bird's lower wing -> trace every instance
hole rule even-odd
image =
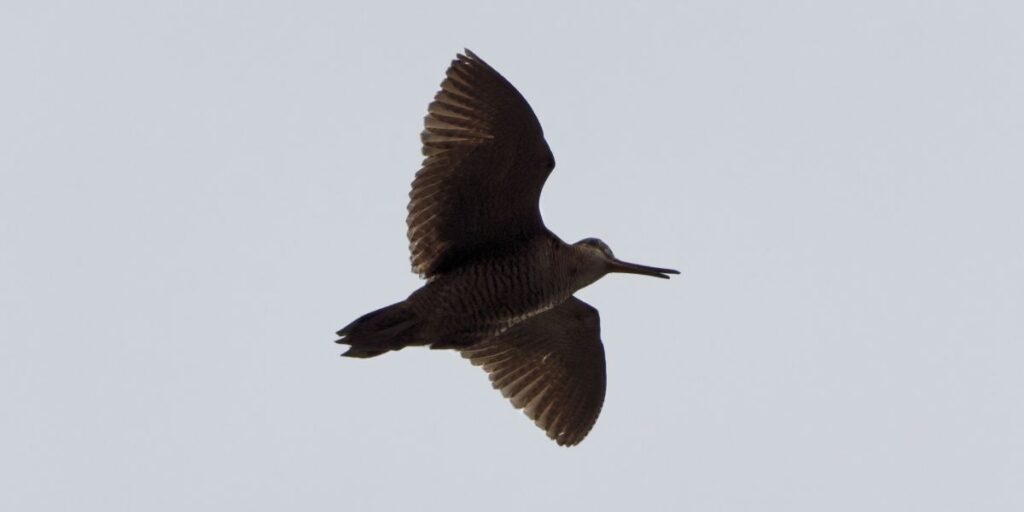
[[[600,337],[599,316],[597,310],[579,299],[573,297],[549,311],[517,324],[499,336],[460,350],[461,355],[488,372],[493,385],[497,389],[560,445],[572,446],[583,440],[596,422],[603,404],[606,386],[604,350]]]

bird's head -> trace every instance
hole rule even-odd
[[[630,273],[668,279],[670,274],[679,274],[677,270],[646,266],[623,261],[616,258],[608,245],[596,238],[585,238],[572,245],[583,255],[586,262],[583,273],[594,276],[592,282],[609,273]]]

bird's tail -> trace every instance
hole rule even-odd
[[[347,357],[366,358],[377,356],[389,351],[398,350],[415,343],[417,330],[420,322],[416,315],[403,301],[363,315],[336,333],[342,338],[335,342],[351,346],[343,355]]]

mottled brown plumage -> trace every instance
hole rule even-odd
[[[412,185],[407,221],[413,270],[427,278],[471,261],[503,253],[532,238],[546,234],[539,210],[539,198],[543,184],[554,167],[554,160],[537,119],[527,102],[509,82],[469,51],[452,62],[439,91],[430,105],[421,137],[425,159]]]
[[[462,355],[488,372],[493,385],[560,445],[576,445],[588,434],[599,414],[604,400],[606,384],[604,349],[600,339],[599,317],[597,310],[572,296],[551,310],[516,324],[501,335],[460,350]]]
[[[602,241],[590,238],[568,245],[544,227],[538,206],[541,190],[555,163],[536,116],[520,93],[491,67],[468,50],[453,61],[427,114],[422,138],[425,160],[412,185],[407,219],[412,268],[428,282],[403,301],[362,316],[338,332],[349,357],[371,357],[409,346],[455,349],[488,372],[494,385],[560,445],[577,445],[592,428],[602,407],[606,382],[604,356],[597,311],[571,295],[612,271],[667,278],[674,270],[642,266],[618,260]]]

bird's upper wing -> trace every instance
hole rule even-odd
[[[597,309],[574,297],[551,310],[517,324],[497,337],[460,350],[463,356],[489,373],[493,386],[499,390],[560,445],[574,445],[583,440],[597,420],[603,404],[606,386],[605,362]]]
[[[501,75],[473,53],[467,50],[465,55],[459,54],[448,69],[440,90],[429,107],[421,137],[425,159],[412,184],[407,221],[413,271],[425,277],[444,272],[474,259],[497,253],[545,231],[538,206],[542,186],[554,166],[554,160],[536,116],[522,95]]]

